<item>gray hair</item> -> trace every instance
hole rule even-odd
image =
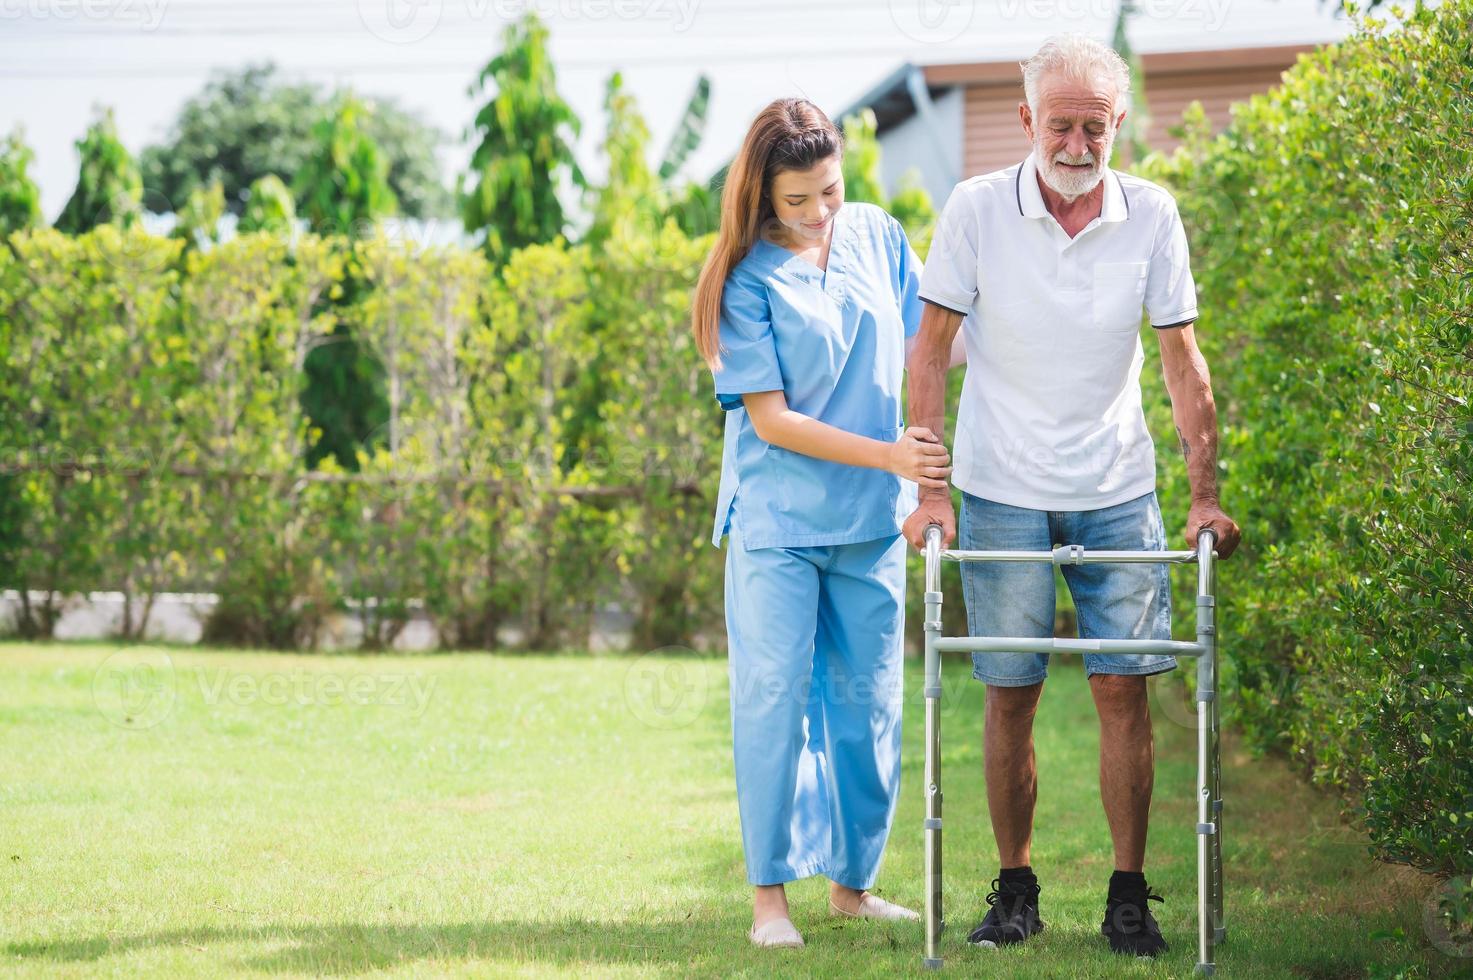
[[[1130,69],[1118,53],[1107,45],[1085,34],[1071,33],[1051,36],[1034,55],[1021,63],[1026,101],[1032,113],[1037,114],[1040,84],[1046,76],[1056,75],[1087,84],[1105,82],[1113,86],[1115,91],[1114,102],[1118,110],[1130,94]]]

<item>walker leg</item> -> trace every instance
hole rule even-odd
[[[1202,531],[1198,541],[1197,638],[1207,651],[1198,657],[1197,670],[1198,775],[1197,782],[1198,820],[1198,972],[1210,975],[1215,971],[1215,944],[1218,936],[1220,883],[1217,872],[1220,867],[1217,818],[1219,758],[1216,718],[1217,712],[1214,579],[1212,562],[1215,537],[1210,531]]]
[[[1214,556],[1215,534],[1205,529],[1198,536],[1197,642],[1203,650],[1197,657],[1197,837],[1198,973],[1215,973],[1215,947],[1224,937],[1221,831],[1222,802],[1216,633]],[[942,857],[942,798],[940,774],[940,726],[939,703],[942,691],[938,644],[941,640],[942,596],[940,586],[941,528],[932,524],[925,532],[925,769],[924,869],[925,877],[925,951],[922,965],[929,969],[941,968],[940,935],[944,931]],[[1008,560],[1014,556],[975,552],[953,554],[963,560]],[[1039,556],[1025,555],[1020,560],[1048,560],[1048,552]],[[1105,561],[1129,560],[1112,555],[1095,559]],[[1052,557],[1057,564],[1061,560],[1057,549]],[[969,646],[949,644],[954,649],[974,648]],[[1163,560],[1183,560],[1174,555]],[[1142,560],[1159,560],[1153,555]]]
[[[1212,839],[1212,877],[1214,888],[1214,944],[1222,944],[1225,938],[1225,919],[1222,847],[1223,828],[1222,824],[1223,802],[1221,791],[1221,770],[1220,697],[1215,697],[1212,703],[1211,721],[1213,738],[1212,774],[1213,819],[1215,830]]]
[[[924,843],[925,905],[925,948],[923,966],[928,969],[939,969],[943,963],[939,947],[940,935],[944,927],[942,896],[942,803],[940,767],[940,726],[939,703],[941,688],[939,655],[934,642],[941,634],[940,547],[941,528],[932,525],[926,532],[925,652],[925,707],[926,751],[924,771],[925,793]]]
[[[942,960],[939,948],[940,935],[944,927],[942,901],[942,831],[941,808],[942,796],[939,784],[939,716],[937,699],[928,695],[926,700],[927,756],[926,777],[925,864],[926,891],[925,898],[926,933],[926,949],[923,964],[928,969],[940,968]]]

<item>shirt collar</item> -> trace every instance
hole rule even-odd
[[[767,246],[775,261],[778,268],[784,268],[802,281],[809,282],[824,280],[827,274],[832,279],[836,266],[836,259],[842,260],[840,249],[849,228],[849,204],[845,203],[834,213],[832,234],[827,265],[827,269],[821,269],[809,261],[800,257],[790,250],[763,237],[758,237],[758,244]]]
[[[1036,156],[1033,152],[1018,167],[1015,177],[1015,194],[1021,217],[1041,218],[1049,215],[1038,184]],[[1115,171],[1107,166],[1104,178],[1105,190],[1100,221],[1105,222],[1125,221],[1129,218],[1129,201]]]

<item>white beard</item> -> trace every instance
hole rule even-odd
[[[1103,180],[1113,149],[1113,134],[1103,144],[1101,160],[1096,161],[1088,150],[1083,158],[1073,158],[1062,150],[1055,156],[1063,158],[1062,163],[1094,163],[1094,170],[1082,174],[1062,169],[1056,165],[1057,160],[1046,158],[1038,140],[1034,143],[1035,155],[1038,161],[1040,174],[1047,185],[1066,199],[1072,200],[1090,192]]]

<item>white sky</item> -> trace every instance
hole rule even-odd
[[[938,63],[1025,57],[1050,33],[1075,29],[1109,39],[1116,0],[435,0],[0,0],[0,133],[23,125],[48,220],[56,217],[75,188],[78,156],[74,147],[100,104],[113,107],[124,143],[135,153],[164,136],[182,103],[199,89],[213,68],[274,60],[288,77],[351,87],[365,96],[391,96],[451,134],[442,159],[447,185],[469,158],[462,134],[476,107],[466,90],[479,68],[494,54],[503,25],[532,9],[548,23],[561,92],[585,123],[577,153],[590,177],[597,176],[603,85],[610,71],[621,70],[652,130],[654,156],[661,154],[699,72],[709,73],[714,87],[705,141],[685,173],[701,180],[730,156],[754,113],[773,97],[802,94],[835,114],[903,62]],[[1131,38],[1138,52],[1332,41],[1348,28],[1317,0],[1139,0]]]

